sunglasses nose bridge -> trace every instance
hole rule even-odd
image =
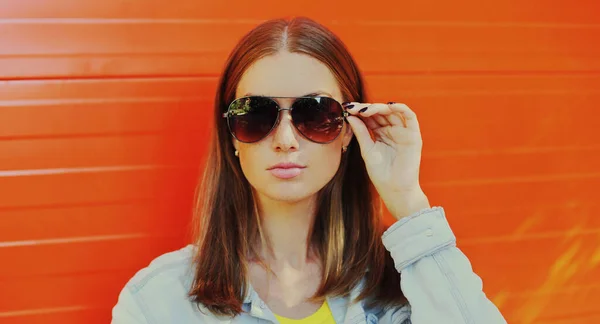
[[[288,120],[290,122],[290,126],[292,126],[293,125],[291,112],[292,108],[278,108],[278,115],[276,123],[274,127],[279,128],[284,120]]]
[[[276,123],[273,129],[273,142],[274,148],[278,149],[289,150],[293,148],[298,148],[298,144],[299,145],[297,136],[298,136],[296,128],[292,121],[292,117],[290,112],[284,113],[285,110],[291,110],[289,109],[279,109],[280,114]]]
[[[291,116],[292,109],[291,107],[289,108],[278,108],[278,122],[280,122],[282,118],[286,118],[290,120],[291,122],[292,118],[292,114]],[[287,113],[285,112],[286,110],[287,112]]]

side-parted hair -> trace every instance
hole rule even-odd
[[[205,307],[214,314],[235,316],[241,313],[248,282],[248,259],[261,260],[257,242],[264,242],[260,220],[251,187],[244,175],[234,151],[226,120],[221,117],[235,97],[237,86],[243,74],[251,64],[264,57],[283,51],[308,55],[326,64],[337,80],[344,101],[367,102],[363,78],[354,60],[341,40],[324,26],[306,17],[268,20],[254,28],[241,39],[229,56],[218,84],[215,101],[212,131],[204,173],[197,191],[194,221],[194,239],[197,249],[194,260],[195,274],[189,295],[192,301]],[[384,230],[381,203],[376,191],[368,176],[357,141],[353,138],[342,158],[339,168],[331,181],[318,192],[316,217],[311,236],[311,242],[322,264],[322,280],[313,300],[345,296],[363,280],[362,290],[356,301],[365,300],[370,306],[391,307],[402,305],[407,302],[400,289],[400,276],[394,268],[393,260],[382,244],[381,236]]]

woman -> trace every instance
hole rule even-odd
[[[418,121],[414,112],[403,103],[367,103],[362,76],[343,43],[326,28],[307,18],[297,18],[290,21],[274,20],[261,24],[243,38],[229,57],[217,91],[211,147],[197,202],[197,242],[177,251],[165,254],[137,273],[125,286],[113,311],[113,323],[506,323],[499,311],[484,295],[480,278],[472,272],[469,261],[455,245],[455,238],[447,223],[442,207],[432,208],[418,181],[422,144]],[[380,199],[398,221],[387,230],[382,225]]]

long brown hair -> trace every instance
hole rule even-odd
[[[327,65],[338,81],[344,101],[367,102],[363,78],[354,60],[341,40],[325,27],[308,18],[298,17],[291,19],[278,19],[266,21],[253,29],[241,39],[228,58],[217,88],[211,140],[203,177],[197,193],[194,228],[198,230],[194,239],[198,248],[195,257],[195,277],[189,295],[194,302],[201,304],[216,315],[239,315],[247,289],[248,258],[260,259],[256,243],[262,238],[260,221],[250,184],[244,176],[234,150],[226,122],[221,116],[234,99],[238,83],[246,69],[258,59],[284,50],[309,55]],[[367,299],[369,306],[400,306],[406,301],[400,289],[400,276],[394,268],[393,262],[382,244],[381,236],[383,232],[380,200],[368,176],[357,142],[353,137],[333,179],[319,191],[317,198],[317,213],[311,239],[323,266],[322,281],[313,299],[318,300],[328,296],[345,296],[364,279],[359,300]]]

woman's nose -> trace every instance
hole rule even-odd
[[[272,144],[275,151],[281,150],[286,151],[293,150],[297,150],[299,145],[297,138],[298,135],[294,126],[292,122],[292,118],[289,110],[284,110],[280,112],[280,119],[278,124],[274,130],[274,134]]]

